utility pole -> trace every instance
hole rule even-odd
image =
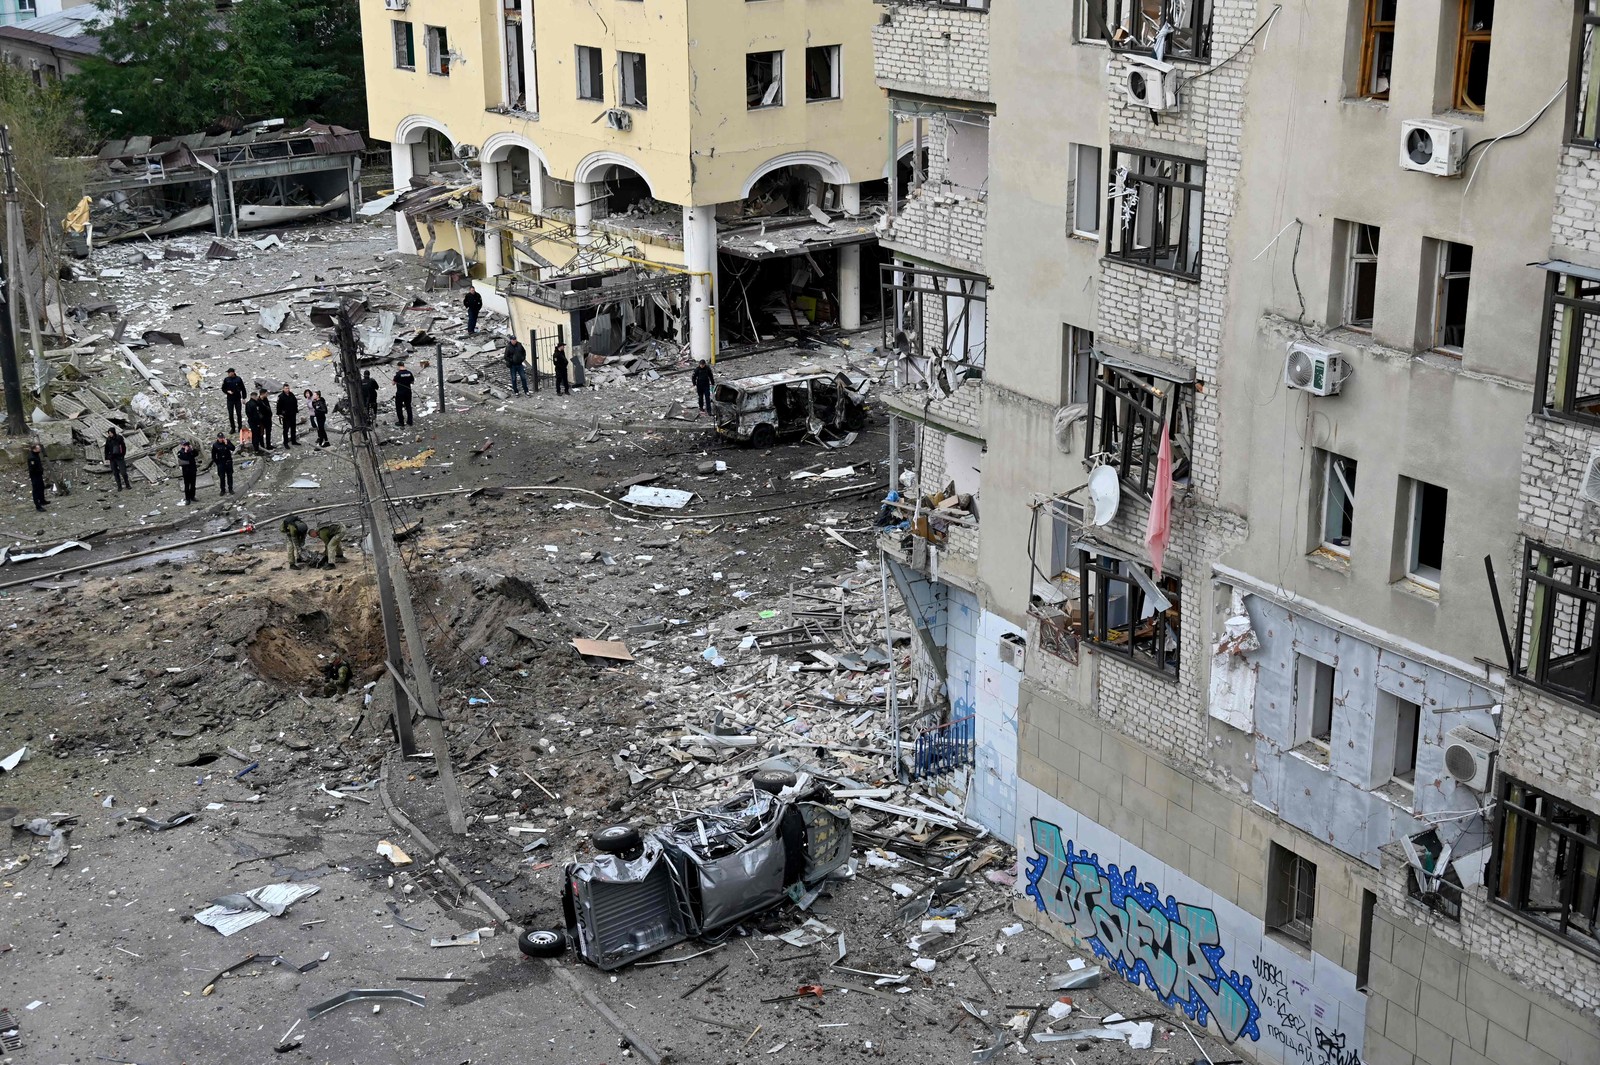
[[[413,701],[426,723],[452,830],[459,835],[467,830],[464,809],[449,752],[422,633],[415,618],[408,577],[398,558],[388,514],[382,503],[383,492],[372,425],[360,389],[354,327],[347,302],[341,301],[336,332],[352,430],[351,440],[366,519],[371,540],[386,642],[386,667],[393,683],[396,729],[404,755],[416,753],[411,718]],[[412,661],[411,687],[405,682],[403,647]]]
[[[24,435],[27,430],[15,341],[15,331],[10,306],[9,294],[11,290],[9,280],[15,273],[17,266],[8,246],[4,259],[6,276],[0,279],[0,376],[3,380],[6,415],[6,433],[13,436]],[[8,163],[10,158],[9,129],[0,125],[0,149]],[[7,220],[8,242],[11,229],[9,214]]]
[[[0,164],[3,168],[3,190],[7,243],[7,255],[12,265],[9,275],[12,322],[15,329],[18,308],[15,294],[19,282],[23,293],[23,302],[28,316],[33,355],[34,387],[42,397],[48,378],[48,370],[45,362],[32,286],[29,281],[25,234],[18,194],[14,157],[9,138],[9,127],[0,125]]]

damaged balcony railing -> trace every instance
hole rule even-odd
[[[629,268],[607,273],[590,273],[541,280],[521,273],[502,274],[495,279],[496,290],[504,295],[521,297],[545,307],[563,311],[573,311],[608,303],[638,299],[652,295],[687,291],[690,279],[687,274]]]
[[[974,761],[974,715],[968,715],[951,721],[919,728],[914,751],[913,775],[917,779],[949,775],[964,767],[971,766]]]

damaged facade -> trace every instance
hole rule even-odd
[[[866,0],[829,0],[800,7],[715,0],[664,10],[625,4],[602,16],[585,3],[413,1],[384,7],[362,5],[371,129],[392,142],[400,247],[424,253],[444,273],[469,276],[492,308],[508,311],[518,334],[557,335],[606,356],[633,339],[689,344],[696,358],[710,358],[723,343],[769,339],[780,331],[822,322],[858,329],[863,315],[862,274],[877,267],[875,219],[883,212],[885,112],[870,81],[871,27],[880,9]],[[875,285],[867,294],[866,314],[877,314]]]
[[[938,493],[971,469],[972,526],[890,529],[883,542],[892,569],[935,633],[920,688],[970,700],[978,737],[966,813],[1016,840],[1023,862],[1021,910],[1261,1062],[1574,1062],[1600,1059],[1600,733],[1593,632],[1600,564],[1592,510],[1600,482],[1588,370],[1600,307],[1595,0],[1408,8],[1376,0],[1304,8],[1244,2],[1084,0],[1068,5],[890,4],[875,37],[878,80],[915,120],[910,198],[887,224],[885,243],[905,266],[983,283],[986,351],[962,364],[940,299],[897,321],[901,389],[887,403],[913,435],[919,477],[905,503],[937,513]],[[974,115],[988,111],[982,181],[949,176]],[[945,47],[957,39],[974,71],[952,79]],[[886,290],[908,287],[908,270],[885,272]],[[1150,512],[1170,498],[1169,532]]]

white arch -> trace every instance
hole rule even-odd
[[[480,159],[486,163],[498,162],[505,152],[514,147],[519,147],[528,150],[531,156],[539,161],[545,171],[549,172],[549,163],[542,149],[535,143],[521,134],[503,131],[492,134],[480,148]]]
[[[746,181],[740,198],[748,198],[755,185],[762,177],[786,167],[800,165],[812,167],[820,173],[824,180],[832,184],[849,184],[851,180],[847,169],[841,161],[825,153],[814,151],[794,151],[775,157],[757,167]]]
[[[447,124],[427,116],[413,114],[405,117],[398,123],[392,143],[401,144],[418,143],[426,131],[430,129],[441,134],[453,145],[457,142],[450,132]]]
[[[896,158],[896,163],[904,160],[914,153],[916,147],[914,139],[898,143]],[[890,176],[890,164],[886,163],[883,172],[883,178],[887,180]],[[929,146],[924,143],[924,152]]]
[[[597,180],[605,167],[614,165],[627,169],[635,173],[645,181],[650,190],[652,197],[658,198],[653,183],[646,172],[630,158],[622,154],[608,151],[597,151],[587,156],[579,162],[574,172],[574,181],[581,183]]]

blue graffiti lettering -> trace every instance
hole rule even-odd
[[[1071,840],[1063,840],[1059,826],[1035,817],[1030,824],[1036,857],[1028,858],[1026,893],[1040,910],[1066,923],[1115,972],[1131,983],[1145,985],[1168,1005],[1180,1007],[1188,1017],[1203,1025],[1212,1019],[1231,1042],[1245,1036],[1259,1042],[1261,1010],[1252,993],[1251,978],[1223,968],[1224,951],[1214,910],[1161,899],[1153,883],[1139,884],[1135,866],[1122,873],[1115,864],[1103,869],[1098,857],[1085,850],[1075,851]]]

